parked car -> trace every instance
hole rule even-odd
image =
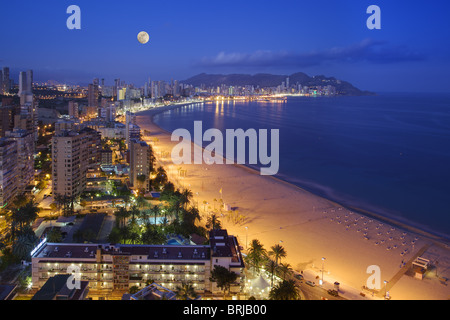
[[[306,284],[311,286],[314,287],[315,287],[315,282],[310,281],[306,281]]]
[[[338,292],[338,291],[330,289],[327,291],[328,293],[329,294],[336,297],[339,295]]]
[[[299,274],[295,274],[294,277],[298,280],[302,281],[304,279],[303,275]]]

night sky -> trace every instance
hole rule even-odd
[[[93,78],[104,78],[107,85],[111,85],[116,77],[139,86],[150,78],[156,80],[185,79],[202,72],[211,73],[259,73],[290,74],[301,71],[311,75],[321,74],[349,81],[360,89],[382,92],[389,91],[450,92],[450,2],[442,0],[431,1],[379,0],[256,1],[244,0],[173,1],[133,0],[122,1],[104,0],[61,0],[21,1],[1,0],[0,5],[0,66],[10,66],[12,77],[17,81],[19,71],[33,69],[35,81],[53,80],[74,84],[91,82]],[[70,30],[66,28],[67,7],[74,4],[81,8],[81,30]],[[374,4],[381,8],[381,30],[370,30],[366,27],[367,7]],[[136,38],[139,31],[148,31],[151,40],[143,46]]]

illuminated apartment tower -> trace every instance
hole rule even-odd
[[[37,141],[38,135],[38,131],[37,129],[38,125],[37,104],[34,98],[32,90],[33,80],[33,70],[29,70],[26,72],[20,72],[19,77],[19,92],[18,92],[20,99],[20,113],[15,116],[14,123],[14,127],[29,131],[33,133],[35,141]]]
[[[18,167],[16,166],[17,162],[17,144],[15,141],[9,140],[5,138],[1,138],[0,141],[0,207],[2,208],[9,204],[14,198],[17,194],[17,179]]]
[[[142,186],[144,188],[148,191],[148,180],[151,168],[151,150],[147,143],[143,141],[132,139],[130,142],[130,181],[133,187],[135,188],[139,187],[138,176],[140,175],[144,175],[146,179]]]
[[[125,122],[126,120],[125,126],[126,124],[126,144],[129,149],[130,147],[130,142],[133,138],[134,139],[140,140],[140,128],[136,123],[136,118],[135,114],[131,113],[130,111],[126,111]]]
[[[69,101],[68,106],[68,112],[70,117],[73,118],[77,119],[79,116],[79,106],[77,102],[73,101]]]
[[[53,195],[57,194],[76,197],[80,195],[84,190],[86,186],[86,178],[87,170],[94,167],[100,163],[101,138],[99,134],[94,130],[87,128],[80,131],[61,131],[52,138],[52,179]]]
[[[14,118],[16,111],[15,107],[12,104],[12,99],[10,98],[3,98],[0,104],[0,137],[4,137],[6,132],[12,130],[14,126]]]
[[[0,88],[0,92],[1,94],[5,94],[8,93],[11,87],[11,81],[9,77],[10,76],[9,69],[8,67],[4,67],[0,75],[0,84],[1,84]]]
[[[16,142],[17,148],[17,155],[15,159],[15,165],[17,170],[16,177],[17,183],[16,181],[18,192],[20,193],[24,192],[27,186],[32,184],[34,181],[34,161],[35,145],[34,136],[32,132],[25,130],[16,128],[12,131],[8,131],[5,136],[8,140]]]
[[[97,108],[98,107],[98,103],[99,89],[98,84],[93,83],[95,84],[89,84],[88,89],[88,107],[93,107]]]

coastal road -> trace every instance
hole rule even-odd
[[[301,291],[303,295],[302,299],[309,300],[325,300],[323,299],[332,300],[348,300],[344,298],[340,296],[335,297],[329,294],[326,289],[323,288],[317,285],[315,286],[311,286],[307,284],[306,285],[305,279],[301,280],[291,275],[287,279],[294,280]]]
[[[313,287],[308,285],[304,282],[296,281],[304,295],[306,300],[321,300],[325,299],[330,300],[346,300],[346,299],[340,296],[336,297],[329,294],[328,294],[327,290],[324,289],[319,286],[317,286]]]

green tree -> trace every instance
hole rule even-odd
[[[127,219],[130,215],[130,212],[125,209],[127,208],[123,207],[120,207],[119,209],[114,212],[114,214],[116,218],[116,225],[120,228],[124,227],[126,224]]]
[[[139,190],[144,189],[145,189],[145,183],[147,179],[147,176],[143,174],[138,174],[136,178],[138,187]]]
[[[210,215],[209,215],[206,222],[206,228],[211,231],[212,230],[220,229],[222,228],[220,220],[219,221],[218,216],[214,213]]]
[[[279,270],[282,275],[283,280],[285,280],[288,273],[292,272],[293,269],[289,263],[280,263]]]
[[[259,273],[260,268],[267,257],[267,252],[266,250],[260,242],[259,240],[255,239],[253,239],[250,243],[250,245],[248,249],[247,260],[253,268],[255,272]]]
[[[22,206],[17,208],[13,208],[13,209],[8,219],[10,220],[11,238],[14,242],[15,237],[32,224],[38,216],[39,209],[36,204],[32,200],[27,202]]]
[[[30,254],[33,249],[37,243],[38,239],[33,232],[31,228],[22,231],[15,240],[12,246],[12,253],[17,259],[29,261],[31,258]]]
[[[47,236],[47,238],[48,242],[57,243],[62,242],[62,235],[59,229],[53,228],[49,233]]]
[[[278,264],[278,260],[282,258],[285,258],[287,254],[283,246],[277,244],[273,246],[272,246],[270,251],[268,253],[269,256],[275,258],[275,262],[277,266]]]
[[[229,295],[230,288],[233,283],[237,281],[238,275],[234,272],[230,271],[224,267],[223,266],[215,265],[213,271],[212,269],[211,274],[210,281],[215,282],[218,288],[222,289],[222,290],[224,294],[224,300],[228,292]]]
[[[277,265],[276,262],[271,259],[267,259],[266,261],[266,265],[265,265],[268,271],[270,272],[271,276],[271,286],[273,286],[273,282],[274,274],[275,273],[277,269]]]
[[[129,288],[129,294],[134,294],[140,291],[140,288],[137,286],[135,285]]]
[[[153,205],[150,210],[151,213],[154,217],[154,225],[158,224],[157,223],[157,217],[159,216],[161,208],[157,205]]]
[[[146,230],[142,233],[142,243],[145,244],[164,244],[166,240],[166,236],[161,232],[158,226],[149,224],[146,226]]]
[[[109,235],[108,236],[108,241],[111,243],[122,243],[123,240],[121,236],[122,236],[121,233],[120,229],[116,226],[114,227],[113,227]]]
[[[168,182],[167,174],[163,167],[159,166],[156,171],[156,175],[154,179],[153,180],[154,184],[155,184],[161,188],[163,186]]]
[[[179,300],[184,300],[195,299],[197,296],[197,294],[192,284],[191,283],[183,282],[182,282],[181,286],[177,286],[175,290],[176,294],[176,298]]]
[[[192,199],[193,195],[192,191],[188,189],[185,189],[181,192],[180,199],[181,204],[186,211],[188,205],[189,204],[191,199]]]
[[[293,280],[284,280],[271,289],[269,293],[269,298],[272,300],[298,300],[300,295],[299,294],[299,289],[295,281]]]

